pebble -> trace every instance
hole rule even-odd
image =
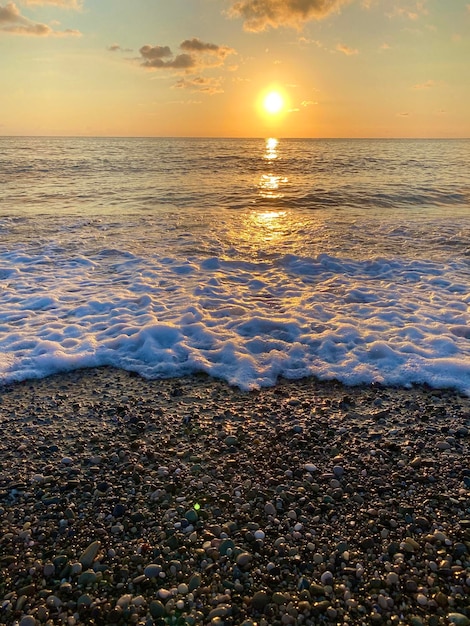
[[[276,513],[276,509],[272,503],[270,502],[269,502],[265,504],[264,510],[266,515],[270,516],[274,516]]]
[[[304,466],[304,468],[307,472],[312,473],[319,471],[315,464],[310,463],[306,463]]]
[[[157,578],[162,570],[161,566],[156,564],[150,564],[145,567],[144,571],[144,575],[148,578]]]
[[[40,394],[30,392],[45,383],[27,383],[15,403],[16,386],[0,395],[2,415],[7,424],[7,437],[0,439],[0,454],[10,462],[3,467],[0,507],[2,588],[0,621],[23,626],[58,623],[67,626],[89,623],[143,625],[178,621],[189,626],[237,623],[245,626],[302,625],[322,623],[441,626],[445,623],[468,626],[469,565],[467,500],[470,475],[467,434],[458,430],[470,419],[469,400],[444,391],[382,389],[378,386],[344,390],[338,383],[294,382],[249,394],[200,377],[185,381],[141,381],[125,373],[100,373],[80,392],[55,388],[53,376]],[[25,441],[32,452],[27,469],[16,448]],[[57,429],[57,415],[77,415]],[[81,411],[70,408],[78,395]],[[110,386],[101,385],[102,374]],[[289,397],[299,401],[288,406]]]
[[[82,553],[79,558],[79,561],[83,567],[83,568],[87,569],[91,567],[99,550],[101,546],[101,541],[95,541],[88,545],[88,546]]]
[[[453,613],[448,614],[447,618],[451,624],[453,624],[457,626],[469,626],[470,624],[470,620],[468,617],[461,613],[455,612],[451,612]]]

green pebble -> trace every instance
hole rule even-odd
[[[87,570],[81,574],[78,579],[78,584],[81,585],[85,586],[96,583],[97,577],[96,573],[92,570]]]
[[[230,539],[226,539],[221,542],[221,543],[219,547],[219,551],[222,556],[223,556],[227,555],[227,551],[229,550],[233,550],[235,546],[234,542]]]
[[[190,579],[188,584],[188,588],[190,592],[193,591],[198,588],[201,584],[201,576],[198,574],[193,574]]]

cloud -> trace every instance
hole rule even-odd
[[[223,93],[223,89],[221,87],[221,82],[220,78],[211,78],[199,76],[188,78],[184,78],[180,79],[175,83],[174,88],[181,89],[187,89],[194,92],[204,92],[212,95],[218,93]]]
[[[416,0],[412,1],[408,0],[405,2],[397,2],[393,9],[392,13],[389,13],[389,17],[404,17],[411,20],[417,20],[422,15],[427,15],[428,13],[426,5],[427,0]]]
[[[36,36],[76,36],[81,34],[79,31],[68,29],[64,31],[55,31],[49,26],[45,24],[33,22],[22,15],[14,2],[9,2],[4,6],[0,5],[0,32],[4,32],[17,35]]]
[[[140,65],[146,69],[155,70],[168,70],[177,74],[182,72],[188,75],[199,74],[206,69],[221,66],[230,54],[235,54],[235,50],[229,47],[205,42],[197,38],[183,40],[179,47],[181,52],[174,55],[169,46],[154,45],[145,45],[140,48]],[[206,77],[200,75],[178,80],[174,87],[213,94],[222,92],[220,79]],[[113,50],[120,49],[112,46]]]
[[[75,9],[77,10],[81,8],[83,4],[83,0],[22,0],[22,4],[24,4],[27,6],[33,5],[37,5],[41,6],[50,5],[62,7],[68,9]]]
[[[360,52],[356,49],[351,48],[344,44],[338,43],[335,49],[343,53],[348,56],[356,55]]]
[[[122,48],[119,44],[115,43],[109,46],[108,46],[107,50],[111,52],[132,52],[132,49],[128,48]]]
[[[164,68],[169,69],[190,69],[195,66],[195,60],[188,54],[179,54],[173,57],[171,50],[168,46],[155,46],[145,45],[139,49],[142,59],[141,65],[146,68],[153,69],[160,69]]]
[[[435,87],[435,81],[431,80],[426,81],[426,82],[414,85],[413,88],[415,90],[424,90],[432,88],[434,85]]]
[[[193,38],[192,39],[183,41],[179,46],[182,50],[191,54],[206,54],[211,55],[223,61],[229,55],[235,52],[233,49],[227,46],[220,46],[215,44],[202,42],[199,38]]]
[[[288,26],[300,29],[305,22],[314,19],[322,19],[334,12],[338,12],[343,6],[352,0],[238,0],[233,3],[229,13],[232,17],[242,18],[244,22],[244,30],[258,32],[271,28],[277,28],[281,26]]]

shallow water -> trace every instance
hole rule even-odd
[[[468,176],[470,141],[390,140],[280,140],[2,138],[0,154],[0,378],[8,382],[80,367],[111,364],[151,377],[174,376],[203,371],[246,389],[274,384],[278,376],[336,378],[350,384],[375,381],[405,386],[420,381],[439,387],[452,386],[470,394],[470,186]]]

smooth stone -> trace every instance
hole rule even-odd
[[[150,604],[149,609],[150,613],[153,618],[157,618],[164,617],[166,613],[165,608],[162,602],[160,601],[152,601]]]
[[[455,624],[457,626],[469,626],[470,624],[470,619],[466,616],[463,614],[457,612],[453,612],[448,615],[447,618],[451,624]]]
[[[198,520],[198,516],[197,512],[193,509],[189,509],[185,514],[185,518],[188,522],[193,523],[197,522]]]
[[[150,564],[145,567],[144,571],[144,575],[148,578],[157,578],[162,570],[161,566],[156,564]]]
[[[47,578],[51,576],[55,573],[55,567],[53,563],[47,563],[44,565],[43,572],[44,576]]]
[[[306,463],[304,466],[304,468],[307,472],[312,473],[317,472],[318,470],[318,469],[314,464],[310,463]]]
[[[254,534],[255,539],[260,540],[264,540],[265,538],[265,532],[259,529],[255,531]]]
[[[233,435],[230,435],[225,438],[225,444],[228,446],[237,446],[239,442],[238,438],[237,437]]]
[[[77,608],[79,608],[82,606],[90,606],[93,600],[91,596],[87,594],[83,594],[78,598],[77,603]]]
[[[132,599],[132,595],[130,594],[124,594],[117,600],[116,605],[122,609],[126,609],[129,605]]]
[[[127,510],[125,506],[121,503],[117,503],[114,507],[112,513],[113,517],[115,518],[119,518],[124,516]]]
[[[325,592],[324,587],[316,583],[311,583],[309,589],[311,595],[316,596],[321,596],[325,595]]]
[[[443,451],[447,450],[451,448],[451,445],[446,441],[438,441],[436,444],[437,449],[441,451]]]
[[[85,586],[96,583],[97,578],[97,573],[92,570],[88,569],[81,574],[78,579],[78,584],[81,585]]]
[[[243,568],[247,568],[250,564],[253,558],[251,554],[247,552],[243,552],[238,555],[236,559],[236,563],[239,567]]]
[[[279,605],[287,604],[289,603],[291,599],[290,595],[277,591],[273,593],[272,598],[272,602]]]
[[[219,551],[222,556],[226,556],[229,550],[233,550],[235,546],[234,542],[230,539],[226,539],[221,542],[221,543],[219,547]]]
[[[257,591],[253,596],[251,600],[251,605],[254,609],[261,612],[270,601],[270,596],[264,591]]]
[[[201,585],[201,581],[202,581],[200,574],[194,573],[189,580],[188,584],[188,588],[190,592],[194,591],[196,589]]]
[[[276,510],[274,506],[271,502],[267,502],[265,505],[264,510],[266,515],[273,516],[276,514]]]
[[[338,466],[338,465],[333,467],[333,471],[334,475],[338,478],[342,477],[344,474],[344,469],[342,466]]]
[[[101,541],[94,541],[85,549],[79,558],[79,561],[85,569],[89,569],[92,565],[99,550],[101,546]]]
[[[36,626],[36,620],[33,616],[27,615],[29,616],[24,616],[19,623],[19,626]]]

